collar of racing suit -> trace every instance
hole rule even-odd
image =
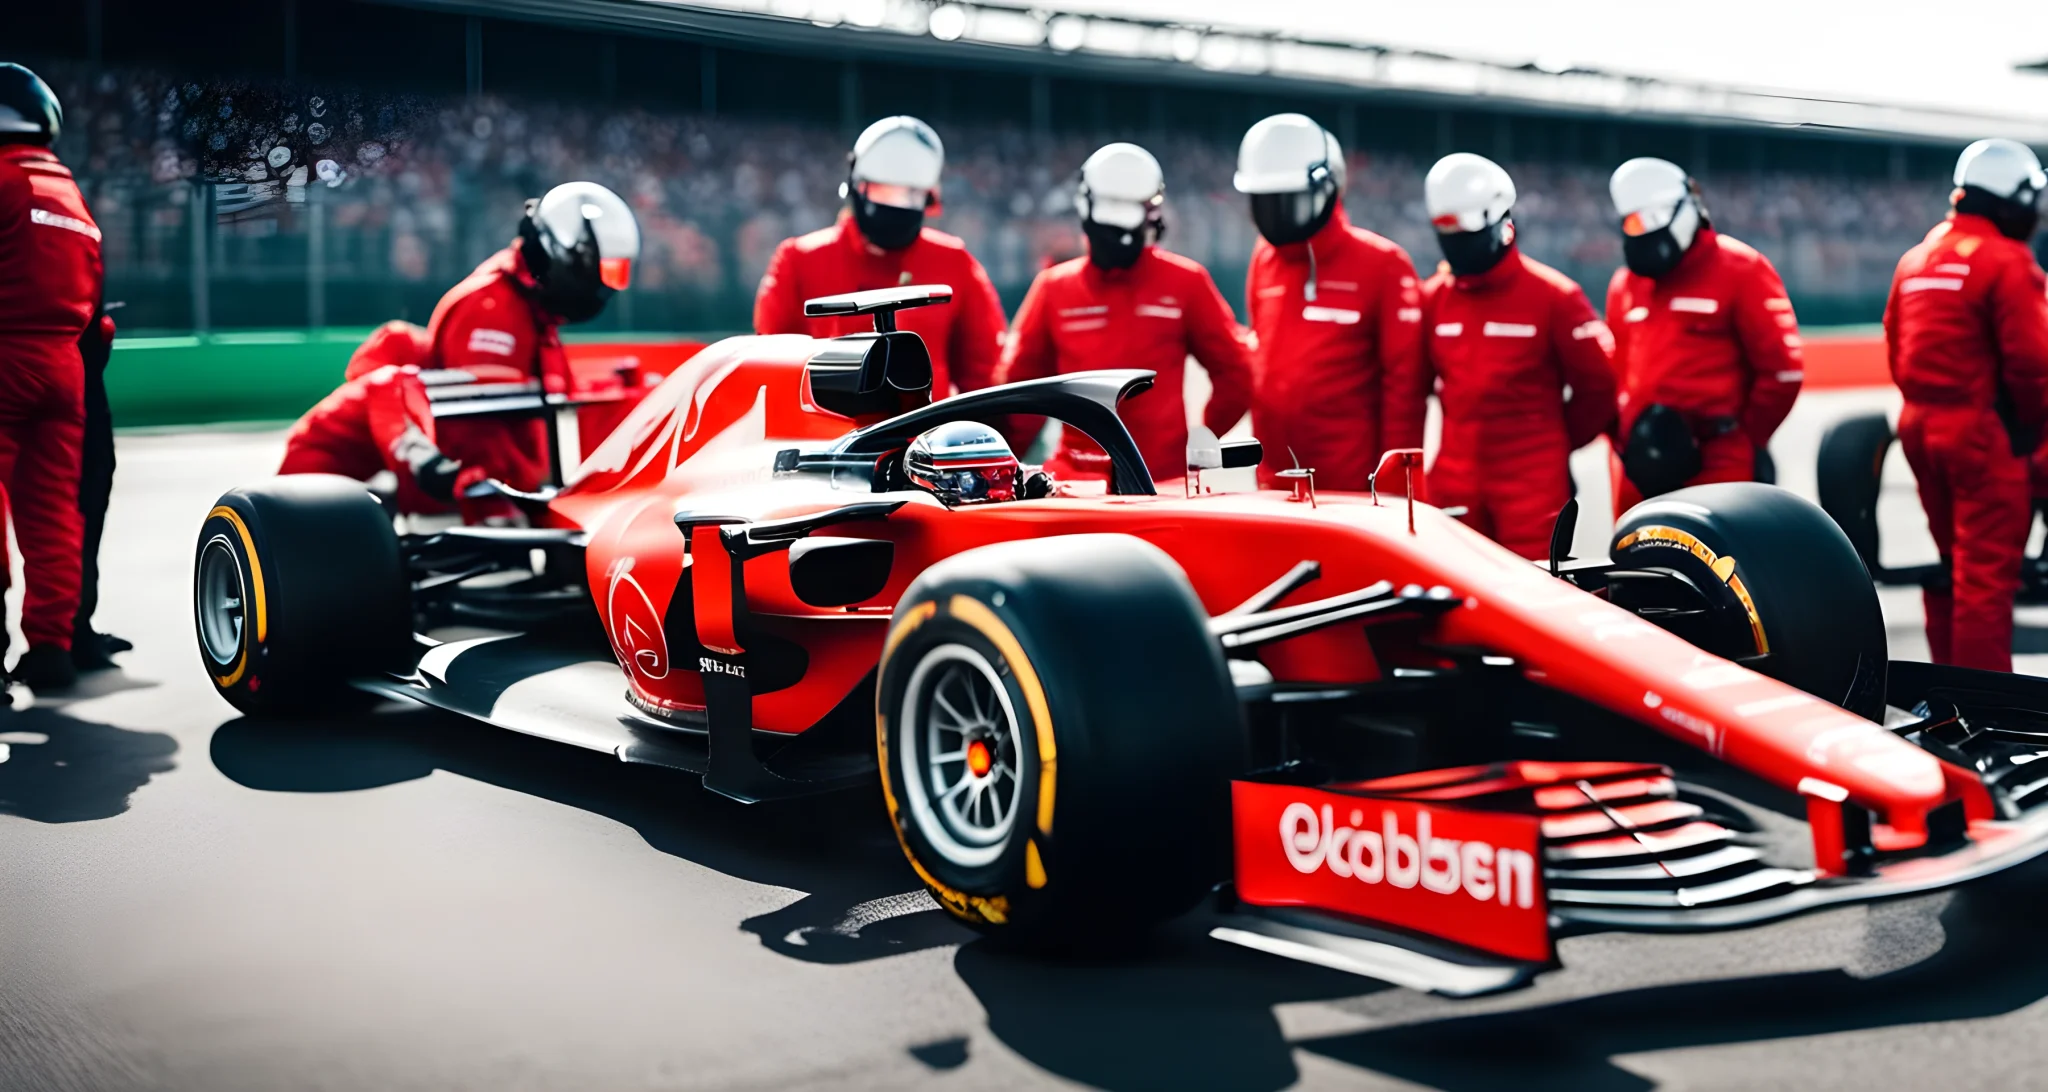
[[[1289,262],[1306,262],[1308,269],[1303,292],[1305,301],[1314,302],[1318,295],[1317,250],[1319,246],[1328,254],[1332,242],[1343,237],[1349,231],[1350,223],[1340,194],[1329,219],[1322,228],[1306,241],[1273,247],[1278,256]]]
[[[1137,259],[1128,266],[1115,269],[1103,269],[1087,259],[1085,255],[1081,258],[1084,267],[1082,273],[1084,282],[1092,286],[1123,286],[1131,284],[1142,275],[1139,271],[1149,263],[1153,251],[1157,248],[1155,244],[1148,244],[1141,250]]]
[[[18,143],[16,144],[0,144],[0,160],[17,161],[42,160],[54,163],[62,162],[47,145]]]
[[[1974,214],[1957,212],[1952,209],[1942,224],[1937,226],[1935,231],[1954,231],[1974,235],[2007,238],[1994,222],[1986,217]],[[1930,238],[1935,234],[1930,231]]]
[[[1493,267],[1482,273],[1471,275],[1451,275],[1452,287],[1462,291],[1489,291],[1507,284],[1523,269],[1518,243],[1511,243]]]

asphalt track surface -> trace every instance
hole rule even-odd
[[[125,1089],[1156,1088],[1970,1088],[2039,1086],[2048,1050],[2048,957],[2040,917],[2048,867],[2024,868],[1971,888],[1882,906],[1839,909],[1742,933],[1683,937],[1591,936],[1563,942],[1564,968],[1519,994],[1453,1002],[1210,942],[1194,917],[1115,962],[1046,965],[995,952],[935,911],[900,858],[872,793],[749,808],[707,795],[689,779],[395,705],[342,722],[288,724],[244,720],[213,696],[201,674],[188,619],[191,540],[215,495],[274,466],[278,433],[125,435],[106,557],[105,626],[138,641],[122,671],[97,678],[80,694],[0,716],[0,1089]],[[1778,447],[1789,483],[1798,487],[1822,421],[1871,397],[1834,395],[1806,401]],[[1909,486],[1900,477],[1883,509],[1901,562],[1927,547]],[[1897,654],[1922,650],[1912,596],[1887,596]],[[2048,652],[2048,630],[2022,628],[2022,646]],[[1173,816],[1130,840],[1173,837]],[[1589,510],[1605,489],[1583,464]]]

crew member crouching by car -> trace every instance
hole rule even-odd
[[[636,221],[628,205],[609,189],[588,181],[558,185],[540,199],[528,201],[514,241],[496,253],[441,298],[425,330],[404,322],[385,323],[351,357],[345,380],[351,383],[382,367],[461,369],[483,383],[539,381],[546,393],[566,393],[570,375],[557,327],[595,319],[615,293],[627,289],[641,243]],[[542,419],[475,416],[443,422],[438,442],[451,458],[520,490],[539,490],[551,472],[547,425]],[[471,521],[522,519],[510,500],[491,498],[463,507]],[[402,511],[446,512],[445,499],[402,490]],[[352,465],[374,465],[384,456],[368,447],[352,458]]]
[[[1425,382],[1438,381],[1442,416],[1441,445],[1427,478],[1431,504],[1466,508],[1466,524],[1528,558],[1546,558],[1555,519],[1573,494],[1569,452],[1605,433],[1614,419],[1615,389],[1608,353],[1613,339],[1577,285],[1565,276],[1519,252],[1511,210],[1517,197],[1511,177],[1494,162],[1476,155],[1460,152],[1440,160],[1425,177],[1425,198],[1445,264],[1423,287],[1423,362]]]
[[[441,451],[428,397],[418,367],[385,365],[347,381],[300,418],[289,434],[279,474],[326,473],[367,481],[380,470],[390,470],[398,480],[398,507],[401,512],[436,511],[455,504],[467,511],[475,505],[458,497],[459,489],[486,477],[484,468],[467,466]]]
[[[1611,462],[1616,517],[1643,499],[1695,483],[1757,480],[1768,440],[1793,406],[1803,381],[1803,354],[1795,315],[1778,274],[1762,253],[1713,229],[1696,183],[1679,167],[1661,159],[1639,158],[1622,163],[1609,181],[1623,237],[1624,268],[1615,272],[1608,289],[1606,319],[1615,340],[1613,357],[1620,383],[1618,452]]]
[[[1152,155],[1136,145],[1118,142],[1099,149],[1083,165],[1075,201],[1089,252],[1039,273],[1018,312],[995,381],[1002,383],[1107,367],[1151,369],[1159,375],[1152,390],[1117,407],[1155,480],[1184,476],[1189,427],[1183,393],[1185,362],[1191,354],[1207,371],[1213,390],[1203,416],[1207,428],[1220,436],[1243,418],[1251,391],[1248,338],[1202,265],[1156,245],[1163,232],[1163,173]],[[1047,465],[1058,477],[1109,477],[1108,457],[1098,445],[1073,429],[1063,429],[1059,449]]]

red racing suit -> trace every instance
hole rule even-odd
[[[1262,238],[1256,245],[1247,278],[1246,302],[1256,339],[1253,429],[1265,448],[1260,481],[1272,485],[1272,474],[1297,464],[1314,469],[1317,489],[1364,491],[1384,449],[1422,447],[1427,398],[1419,361],[1421,308],[1418,283],[1409,256],[1394,242],[1352,225],[1340,203],[1328,223],[1307,241],[1276,248]]]
[[[1883,323],[1891,372],[1904,397],[1898,430],[1933,536],[1950,577],[1947,587],[1930,587],[1924,594],[1929,644],[1935,662],[2010,672],[2014,600],[2032,518],[2027,457],[2048,414],[2048,284],[2026,245],[2002,235],[1990,221],[1977,215],[1954,214],[1899,260]]]
[[[345,369],[345,379],[352,380],[383,366],[419,366],[427,363],[432,354],[432,339],[426,329],[401,320],[391,320],[376,328],[352,354]]]
[[[1756,449],[1763,447],[1794,405],[1804,376],[1803,351],[1793,310],[1777,272],[1765,256],[1736,239],[1703,227],[1675,269],[1656,280],[1618,268],[1609,285],[1605,316],[1615,341],[1613,357],[1620,384],[1618,435],[1625,444],[1638,415],[1651,404],[1664,404],[1682,413],[1700,445],[1701,471],[1686,484],[1754,480]],[[1643,498],[1625,477],[1618,452],[1610,459],[1616,518]]]
[[[416,366],[384,365],[350,379],[302,416],[289,433],[279,474],[330,473],[366,481],[380,470],[391,470],[398,479],[399,509],[404,512],[439,511],[446,506],[418,489],[413,471],[439,454],[430,402]],[[486,476],[483,468],[466,468],[458,480],[458,488]]]
[[[69,170],[47,148],[25,145],[0,145],[0,476],[23,555],[25,582],[21,627],[28,646],[70,647],[80,592],[83,519],[80,508],[85,373],[78,341],[99,308],[103,278],[101,235]],[[9,561],[0,545],[0,566]],[[8,577],[0,570],[0,589]]]
[[[934,399],[990,385],[998,364],[1005,325],[1001,301],[983,268],[959,238],[926,227],[910,246],[889,251],[869,244],[854,225],[850,210],[842,210],[834,226],[782,241],[776,249],[757,291],[753,323],[757,334],[803,333],[822,338],[872,330],[873,320],[867,316],[805,318],[803,301],[816,297],[917,284],[949,284],[955,293],[951,303],[901,311],[897,328],[919,333],[932,356]]]
[[[1041,271],[1018,311],[994,381],[999,384],[1063,373],[1106,368],[1151,369],[1159,374],[1153,389],[1117,408],[1156,481],[1185,476],[1188,427],[1183,391],[1186,359],[1192,354],[1208,373],[1213,389],[1203,417],[1205,425],[1220,436],[1245,416],[1251,385],[1249,334],[1241,328],[1204,267],[1192,260],[1151,245],[1127,269],[1103,270],[1083,256]],[[1074,430],[1063,430],[1059,451],[1048,465],[1055,475],[1108,476],[1107,457],[1099,446]]]
[[[568,391],[568,364],[557,330],[560,320],[537,305],[530,296],[535,284],[516,241],[493,255],[442,297],[431,316],[426,334],[432,346],[423,366],[463,370],[482,382],[522,382],[539,379],[547,393]],[[448,455],[520,490],[538,490],[551,474],[547,421],[540,418],[475,417],[449,420],[439,428],[440,447]],[[514,509],[509,502],[499,501],[479,511],[508,516]],[[393,334],[394,346],[402,348],[403,337]]]
[[[1615,385],[1609,357],[1613,339],[1577,285],[1564,275],[1512,248],[1493,269],[1475,276],[1457,276],[1443,269],[1423,286],[1423,365],[1426,381],[1436,381],[1443,416],[1440,448],[1426,480],[1432,505],[1468,508],[1467,524],[1529,559],[1546,558],[1554,521],[1572,495],[1569,452],[1605,433],[1615,415]]]

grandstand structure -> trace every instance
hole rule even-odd
[[[422,321],[440,292],[509,236],[521,199],[569,177],[591,177],[621,191],[638,209],[650,248],[638,284],[602,322],[611,327],[713,331],[744,327],[754,283],[776,240],[830,223],[848,140],[872,117],[903,111],[927,118],[949,144],[943,228],[966,237],[1013,305],[1041,264],[1078,246],[1067,198],[1078,163],[1104,140],[1133,139],[1152,147],[1168,171],[1169,245],[1208,263],[1235,300],[1254,235],[1229,178],[1238,135],[1259,116],[1293,108],[1320,118],[1351,151],[1353,218],[1401,242],[1425,270],[1437,257],[1421,207],[1422,174],[1438,154],[1465,149],[1499,158],[1518,178],[1524,246],[1580,280],[1597,302],[1620,251],[1605,198],[1605,175],[1628,155],[1663,155],[1700,176],[1717,223],[1775,258],[1807,323],[1874,321],[1895,259],[1942,213],[1946,175],[1961,144],[1992,132],[2048,143],[2048,121],[1825,100],[1568,68],[1517,66],[1277,33],[957,0],[85,0],[27,10],[8,45],[51,74],[72,115],[65,146],[107,234],[111,296],[129,303],[125,326],[174,330],[360,325],[399,315]],[[355,128],[315,145],[305,134],[312,103],[346,103]]]

